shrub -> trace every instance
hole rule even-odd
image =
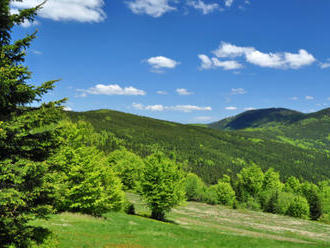
[[[133,189],[139,191],[140,178],[141,179],[144,167],[144,163],[142,159],[138,156],[133,153],[123,149],[121,150],[117,150],[109,154],[108,158],[108,162],[113,169],[119,177],[124,185],[124,189],[129,190]]]
[[[201,201],[202,199],[203,189],[205,186],[202,180],[197,175],[189,172],[186,178],[186,182],[185,186],[186,196],[187,200],[192,201]]]
[[[217,185],[215,185],[215,189],[217,196],[218,202],[221,204],[229,206],[232,206],[235,199],[235,192],[231,186],[231,184],[227,182],[225,182],[219,181]]]
[[[242,201],[246,201],[249,196],[255,197],[260,193],[263,186],[264,179],[264,175],[261,169],[261,168],[256,165],[252,165],[254,166],[247,167],[242,169],[239,174],[237,174],[238,179],[237,186],[239,199]]]
[[[309,206],[307,201],[306,198],[305,198],[301,196],[296,196],[291,201],[286,213],[288,215],[294,217],[307,219],[309,215]]]
[[[214,186],[206,187],[205,185],[202,195],[202,202],[204,202],[211,205],[215,205],[219,203],[217,194],[216,189],[216,187]]]

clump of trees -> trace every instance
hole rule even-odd
[[[293,217],[317,220],[321,218],[327,219],[329,214],[329,209],[327,205],[329,201],[329,195],[330,189],[328,180],[321,182],[319,186],[309,182],[305,182],[301,183],[300,180],[294,177],[289,177],[285,183],[281,183],[279,173],[270,168],[264,173],[258,165],[253,165],[245,167],[237,174],[235,178],[231,178],[226,175],[215,185],[209,186],[205,185],[197,175],[190,173],[187,175],[186,194],[188,200],[199,201],[214,204],[220,204],[234,207],[249,208],[255,210],[262,210],[266,212],[277,214],[288,215]],[[213,190],[215,193],[213,197],[212,194]]]

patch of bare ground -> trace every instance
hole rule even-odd
[[[275,240],[292,242],[297,243],[308,243],[312,244],[312,242],[307,241],[298,239],[296,238],[292,238],[276,235],[264,233],[257,232],[226,226],[209,223],[199,221],[186,218],[179,218],[178,220],[185,223],[189,224],[202,226],[215,228],[224,231],[230,232],[230,234],[238,235],[243,236],[257,237],[270,239]]]
[[[216,207],[205,204],[197,203],[189,203],[187,206],[175,209],[173,212],[183,217],[175,220],[177,223],[186,225],[195,224],[206,226],[211,226],[243,235],[250,235],[256,237],[260,237],[304,243],[308,243],[305,239],[316,240],[330,242],[330,226],[320,223],[304,220],[295,219],[285,216],[275,215],[266,213],[244,210],[234,210],[222,206]],[[299,236],[294,238],[282,236],[289,235]],[[245,229],[253,229],[257,231],[247,230]],[[259,233],[261,229],[263,233]]]

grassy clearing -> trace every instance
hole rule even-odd
[[[57,237],[60,247],[66,248],[81,247],[105,248],[116,247],[240,247],[286,247],[297,247],[301,248],[308,247],[330,247],[330,226],[314,222],[263,213],[244,210],[233,210],[223,207],[190,202],[184,206],[174,209],[168,216],[169,222],[165,223],[152,220],[143,216],[149,214],[148,210],[143,203],[136,195],[128,194],[128,198],[135,203],[137,213],[141,216],[132,216],[121,213],[107,213],[104,218],[95,218],[84,215],[65,213],[53,216],[47,221],[39,221],[35,223],[52,230]]]

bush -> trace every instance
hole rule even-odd
[[[129,190],[133,189],[137,191],[139,190],[139,185],[142,175],[144,167],[144,163],[142,159],[138,156],[133,153],[124,149],[122,150],[117,150],[109,154],[108,158],[108,162],[113,169],[119,177],[124,185],[124,189]]]
[[[256,197],[257,197],[259,193],[260,193],[263,186],[264,180],[264,175],[261,169],[261,168],[256,165],[252,165],[254,166],[247,167],[242,169],[239,174],[237,174],[238,179],[237,186],[236,185],[238,195],[240,200],[244,201],[248,200],[249,196]]]
[[[307,219],[309,215],[309,206],[307,201],[306,198],[305,198],[301,196],[298,196],[294,197],[292,201],[291,201],[286,213],[288,215],[294,217]]]
[[[186,178],[186,182],[185,186],[186,196],[187,200],[192,201],[200,201],[202,200],[202,196],[204,189],[205,186],[202,180],[197,175],[189,172]]]
[[[221,204],[228,206],[233,206],[233,203],[235,199],[235,192],[231,186],[231,184],[227,182],[225,182],[219,181],[217,185],[215,185],[215,189],[217,196],[218,202]]]
[[[205,185],[202,195],[202,202],[204,202],[211,205],[215,205],[219,203],[218,198],[218,197],[215,186],[206,187]]]

